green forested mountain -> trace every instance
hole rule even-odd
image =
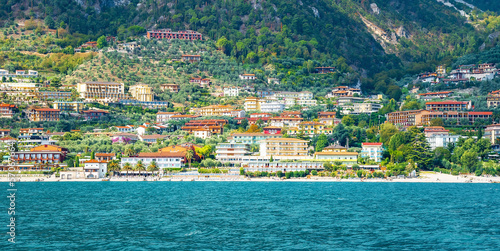
[[[7,26],[16,20],[32,18],[45,20],[45,24],[51,28],[66,26],[69,32],[59,44],[62,48],[68,45],[77,46],[84,40],[93,40],[102,35],[116,35],[121,41],[152,28],[171,28],[175,30],[192,29],[200,32],[206,37],[217,42],[217,46],[227,55],[244,64],[270,65],[281,70],[280,76],[299,86],[306,71],[296,71],[297,62],[305,67],[324,66],[337,66],[344,77],[355,82],[361,77],[365,89],[384,93],[395,97],[400,93],[394,81],[406,75],[434,69],[439,64],[450,65],[458,57],[494,47],[497,43],[500,19],[496,14],[496,1],[481,0],[469,1],[450,1],[450,4],[433,0],[408,1],[404,0],[244,0],[81,0],[1,0],[0,5],[0,18]],[[471,4],[480,7],[475,9]]]

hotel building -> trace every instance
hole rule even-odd
[[[46,163],[50,165],[60,164],[63,162],[68,151],[67,149],[52,145],[42,145],[35,147],[31,148],[30,151],[18,151],[13,153],[12,160],[17,164],[44,164]]]
[[[84,108],[84,103],[80,101],[56,101],[53,103],[53,107],[62,111],[63,112],[73,112],[80,113]]]
[[[0,104],[0,117],[8,118],[12,118],[14,114],[14,110],[12,109],[16,108],[16,106],[12,104],[9,104],[4,103]]]
[[[141,152],[137,156],[127,157],[122,157],[121,163],[122,169],[125,163],[129,163],[134,168],[140,160],[146,169],[152,161],[156,162],[158,169],[173,168],[182,168],[184,161],[184,154],[180,152],[158,152],[152,153]]]
[[[235,133],[231,135],[232,136],[227,138],[230,143],[234,143],[253,144],[258,144],[261,142],[260,141],[269,139],[282,138],[283,135],[279,134],[275,134],[257,133]]]
[[[381,162],[382,161],[383,143],[362,143],[362,147],[361,156],[363,158],[367,157],[377,162]]]
[[[100,161],[93,159],[89,160],[84,162],[84,172],[85,178],[90,179],[101,179],[105,177],[107,172],[107,162],[104,161]]]
[[[347,148],[339,145],[334,145],[326,147],[325,147],[322,152],[316,152],[315,155],[315,159],[319,161],[330,162],[331,162],[339,161],[343,163],[341,164],[352,165],[357,163],[358,153],[356,152],[347,152]]]
[[[471,110],[472,106],[470,101],[440,101],[436,102],[427,102],[426,105],[426,110],[435,111],[454,111],[467,110]]]
[[[80,94],[80,98],[84,99],[87,101],[115,102],[122,99],[129,99],[129,95],[125,94],[124,87],[124,83],[104,82],[86,82],[84,83],[78,83],[77,90]]]
[[[58,109],[44,108],[41,108],[37,109],[32,109],[28,111],[28,118],[29,120],[34,122],[43,121],[59,121],[60,114],[60,110]]]
[[[153,101],[154,97],[154,95],[151,87],[145,84],[140,83],[132,86],[130,86],[129,91],[132,97],[137,100],[142,102],[146,102]]]
[[[260,142],[260,157],[268,157],[273,156],[274,159],[279,160],[292,159],[290,160],[305,159],[309,158],[308,151],[308,141],[294,138],[270,138],[272,139],[267,139]]]
[[[333,130],[332,128],[327,128],[323,123],[311,121],[306,121],[298,124],[298,126],[289,128],[288,133],[290,135],[297,135],[302,133],[302,134],[313,137],[314,136],[322,134],[326,134],[327,135],[332,134]]]
[[[191,108],[190,112],[194,113],[195,115],[204,116],[223,116],[234,110],[234,107],[229,105],[212,105],[208,106],[199,108]]]
[[[449,130],[447,130],[443,127],[439,126],[430,126],[432,127],[427,127],[424,129],[424,133],[427,140],[430,146],[431,150],[433,150],[437,148],[438,147],[447,147],[449,143],[455,144],[457,143],[460,137],[460,135],[451,135],[449,134]]]
[[[264,172],[269,172],[274,173],[280,171],[284,173],[289,172],[301,171],[312,170],[324,170],[324,162],[250,162],[244,169],[248,172],[257,172],[255,171]]]

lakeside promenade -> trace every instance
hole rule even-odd
[[[175,181],[179,182],[192,181],[220,181],[255,182],[385,182],[428,183],[500,183],[500,177],[492,177],[465,175],[456,176],[452,175],[432,172],[421,172],[419,177],[413,178],[385,178],[361,179],[357,178],[345,179],[341,179],[330,177],[326,177],[312,176],[308,178],[279,179],[275,177],[269,178],[248,178],[241,176],[232,177],[210,178],[175,177],[177,178],[167,177],[146,177],[113,177],[108,180],[111,182],[124,182],[153,181]],[[99,179],[62,179],[55,177],[22,177],[16,176],[16,182],[99,182],[104,181]],[[0,177],[0,182],[8,182],[8,177]]]

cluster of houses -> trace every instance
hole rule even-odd
[[[494,63],[484,63],[476,66],[475,64],[467,65],[461,65],[447,74],[444,66],[439,66],[436,70],[436,72],[428,72],[420,74],[419,75],[417,80],[426,83],[434,84],[441,83],[455,83],[469,81],[473,80],[480,81],[484,81],[491,80],[497,76],[499,70],[496,68]]]

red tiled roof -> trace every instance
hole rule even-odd
[[[417,94],[421,96],[428,95],[434,95],[445,94],[449,94],[453,92],[451,91],[445,91],[441,92],[433,92],[427,93]]]
[[[115,153],[95,153],[95,156],[98,157],[114,157],[115,155]]]
[[[362,143],[362,145],[369,146],[380,146],[384,144],[382,143],[376,143],[364,142],[366,143]]]
[[[492,115],[493,112],[469,112],[469,115]]]
[[[427,102],[426,105],[434,105],[451,104],[467,104],[470,102],[466,101],[438,101],[434,102]]]

